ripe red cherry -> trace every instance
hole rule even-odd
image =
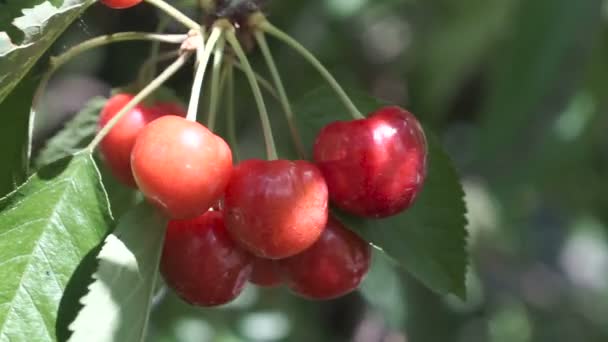
[[[102,3],[107,6],[114,9],[123,9],[132,7],[142,2],[144,0],[101,0],[101,4]]]
[[[254,257],[250,282],[261,287],[276,287],[282,284],[282,280],[279,268],[278,261],[275,260],[262,258],[258,257]]]
[[[368,271],[371,259],[371,247],[363,240],[336,220],[330,217],[326,228],[318,241],[311,247],[298,255],[278,261],[286,285],[295,293],[308,299],[325,300],[340,297],[356,289]]]
[[[131,155],[131,166],[137,185],[144,195],[172,218],[177,219],[193,218],[204,213],[220,199],[231,175],[232,167],[232,155],[230,149],[224,140],[215,135],[202,125],[177,116],[163,116],[144,127],[137,139]]]
[[[225,228],[222,213],[215,211],[209,211],[203,215],[191,220],[174,220],[169,222],[164,243],[160,266],[161,272],[168,286],[172,288],[179,296],[189,303],[202,306],[211,306],[224,304],[236,298],[242,291],[250,275],[252,256],[235,244],[228,234]]]
[[[314,164],[306,161],[298,161],[276,160],[272,161],[254,160],[247,160],[235,167],[232,177],[226,189],[224,204],[227,228],[235,240],[252,253],[262,258],[279,259],[294,255],[306,249],[317,240],[326,224],[328,211],[328,196],[327,187],[320,171]]]
[[[142,128],[152,121],[158,118],[164,114],[171,113],[178,115],[185,115],[185,111],[181,106],[171,103],[157,103],[150,107],[140,104],[124,115],[100,143],[100,151],[104,160],[114,176],[126,185],[133,187],[136,186],[131,170],[130,158],[135,141]],[[111,97],[101,111],[98,125],[100,129],[104,126],[123,108],[133,99],[133,95],[124,93],[120,93]],[[165,111],[165,109],[170,109],[174,111]]]
[[[423,130],[416,118],[410,112],[398,107],[385,107],[373,113],[367,119],[335,122],[324,127],[318,136],[314,145],[314,159],[325,177],[332,202],[344,210],[357,215],[371,217],[384,217],[393,215],[407,208],[412,204],[422,187],[426,174],[427,145]]]

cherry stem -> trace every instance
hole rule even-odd
[[[196,121],[198,112],[199,101],[204,79],[205,72],[214,48],[222,34],[223,29],[216,25],[212,30],[209,38],[206,43],[201,45],[197,50],[197,63],[195,77],[193,82],[186,120]]]
[[[270,160],[274,160],[278,159],[278,156],[275,145],[268,113],[260,88],[256,79],[255,73],[233,30],[228,30],[226,35],[227,39],[244,68],[244,71],[249,81],[259,112],[262,125],[267,157]]]
[[[51,57],[49,70],[43,75],[34,94],[29,119],[28,144],[27,156],[29,161],[31,156],[32,143],[38,104],[46,90],[48,83],[56,71],[62,66],[75,57],[91,49],[113,43],[140,40],[157,41],[163,43],[181,44],[188,36],[184,34],[153,34],[142,32],[123,32],[96,37],[85,41],[71,48],[59,56]],[[29,172],[29,162],[28,163],[25,171]]]
[[[178,58],[157,77],[153,80],[129,101],[99,132],[92,141],[85,149],[92,153],[95,148],[118,122],[122,119],[122,117],[138,105],[143,100],[158,88],[172,76],[183,66],[190,56],[191,52],[186,52]]]
[[[222,88],[220,84],[220,74],[223,60],[225,41],[224,39],[220,39],[217,43],[215,50],[212,72],[211,86],[207,127],[210,131],[214,131],[217,115],[219,99],[222,95]]]
[[[305,154],[303,145],[294,120],[294,114],[279,72],[273,57],[266,40],[264,33],[256,30],[255,35],[257,43],[261,50],[271,75],[279,96],[279,100],[283,108],[285,114],[295,147],[300,158],[303,158]]]
[[[180,11],[165,1],[163,0],[146,0],[144,1],[156,7],[175,19],[177,21],[181,23],[185,26],[191,29],[197,30],[201,30],[201,26],[196,22]]]
[[[239,162],[238,142],[236,132],[236,128],[234,94],[234,70],[232,64],[227,65],[226,92],[226,97],[227,101],[226,108],[227,114],[226,112],[227,126],[227,136],[229,143],[232,147],[233,154],[235,162]]]
[[[338,82],[316,57],[302,45],[294,39],[264,19],[259,21],[257,24],[260,29],[265,32],[284,42],[286,44],[295,50],[311,64],[312,64],[325,79],[334,90],[347,108],[351,115],[355,119],[360,119],[364,117]]]
[[[257,82],[274,98],[278,100],[279,100],[279,96],[274,88],[270,82],[263,77],[257,73],[256,74],[254,71]],[[244,68],[238,61],[232,60],[231,63],[232,65],[241,71],[244,72]]]

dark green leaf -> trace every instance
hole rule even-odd
[[[66,123],[65,127],[54,136],[48,140],[45,146],[38,154],[35,159],[35,166],[45,165],[70,155],[86,147],[95,134],[97,129],[99,114],[108,99],[97,97],[90,100],[81,111],[74,116],[71,120]]]
[[[465,297],[465,277],[467,261],[466,245],[465,214],[466,210],[463,198],[464,194],[457,175],[448,157],[443,151],[436,137],[426,129],[429,146],[429,172],[423,190],[413,207],[401,214],[389,218],[377,220],[365,219],[338,213],[338,215],[347,226],[357,231],[365,238],[383,251],[430,288],[441,293],[452,293]],[[350,119],[336,96],[327,88],[321,88],[312,92],[299,101],[295,107],[295,113],[305,146],[312,146],[315,136],[323,126],[332,121]],[[375,110],[381,105],[379,101],[362,94],[357,94],[355,98],[359,109],[368,112]]]
[[[15,89],[12,94],[3,101],[0,101],[0,115],[3,115],[3,122],[0,126],[0,153],[2,156],[2,161],[0,164],[0,196],[3,196],[12,191],[25,181],[27,173],[28,151],[28,116],[36,84],[32,78],[28,76],[27,81],[21,82]]]
[[[0,335],[14,341],[56,341],[56,327],[57,313],[63,292],[78,266],[90,251],[99,245],[111,227],[111,219],[106,195],[93,159],[88,154],[78,154],[58,161],[41,169],[16,190],[0,201],[0,305]]]
[[[68,26],[71,22],[78,18],[87,7],[92,4],[95,0],[66,0],[61,2],[55,1],[22,0],[8,0],[0,3],[0,103],[7,96],[48,48]],[[18,44],[16,36],[23,36]]]
[[[99,268],[94,276],[95,280],[89,287],[89,292],[82,300],[84,307],[70,327],[73,333],[69,341],[144,341],[158,272],[158,267],[164,238],[166,219],[159,214],[157,210],[146,203],[142,203],[123,217],[114,233],[108,236],[99,255]]]

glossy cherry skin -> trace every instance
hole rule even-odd
[[[144,0],[101,0],[101,3],[111,8],[116,9],[123,9],[132,7],[142,2]]]
[[[232,171],[232,153],[226,142],[199,123],[190,121],[178,116],[164,116],[147,125],[139,134],[131,155],[131,166],[137,185],[147,199],[163,210],[170,218],[177,219],[194,218],[204,213],[221,198]]]
[[[297,255],[278,261],[284,281],[290,290],[296,294],[309,299],[320,300],[326,300],[336,298],[349,293],[357,288],[369,270],[371,259],[371,246],[336,220],[330,217],[326,228],[318,241],[308,249]]]
[[[163,115],[168,113],[172,113],[178,115],[185,115],[185,111],[180,105],[172,103],[157,103],[150,107],[140,104],[127,113],[122,118],[103,139],[100,144],[100,150],[102,157],[114,176],[124,184],[133,187],[137,187],[131,171],[130,159],[132,150],[136,139],[141,130],[144,126]],[[120,93],[111,97],[107,102],[101,112],[98,125],[100,129],[106,125],[117,113],[133,99],[133,95],[125,93]]]
[[[326,224],[328,212],[328,194],[326,184],[318,168],[310,162],[281,160],[267,161],[254,159],[245,161],[236,166],[225,193],[224,204],[227,228],[235,240],[252,253],[262,258],[279,259],[294,255],[306,249],[317,240]]]
[[[246,284],[251,272],[252,255],[240,248],[230,237],[225,228],[222,213],[215,211],[210,211],[194,219],[170,221],[167,228],[160,266],[160,271],[167,284],[171,288],[182,298],[189,303],[202,306],[212,306],[224,304],[233,300],[240,294]]]
[[[336,205],[346,211],[356,215],[368,217],[384,217],[393,215],[411,206],[417,195],[421,191],[426,174],[427,143],[422,127],[412,114],[400,107],[385,107],[373,113],[366,119],[334,122],[323,128],[316,139],[314,146],[314,159],[324,176],[328,185],[331,200]]]
[[[276,287],[282,285],[282,280],[277,260],[267,259],[258,257],[254,257],[251,276],[249,281],[254,284],[261,287]]]

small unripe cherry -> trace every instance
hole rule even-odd
[[[373,113],[366,119],[334,122],[323,128],[314,143],[314,159],[326,179],[332,202],[342,209],[353,214],[368,217],[384,217],[396,214],[412,205],[417,195],[421,191],[426,174],[427,145],[423,130],[417,119],[410,112],[398,107],[385,107]]]
[[[167,113],[184,116],[186,111],[180,105],[173,103],[156,103],[149,107],[143,104],[139,104],[123,116],[113,127],[100,143],[100,152],[103,159],[113,175],[120,181],[127,186],[136,187],[135,181],[132,174],[131,167],[131,154],[135,141],[142,128],[154,120]],[[126,93],[118,93],[110,98],[106,103],[100,114],[98,126],[100,130],[103,127],[113,118],[133,99],[134,95]],[[170,108],[172,111],[165,111]]]
[[[159,207],[170,217],[176,219],[194,218],[204,213],[221,198],[232,172],[232,155],[230,149],[224,140],[214,134],[201,124],[187,120],[181,117],[168,115],[160,118],[147,125],[140,133],[136,141],[131,157],[131,166],[137,185],[147,199]]]
[[[132,7],[142,2],[144,0],[100,0],[102,4],[106,5],[108,7],[115,9],[124,9]]]
[[[369,244],[336,220],[330,217],[323,233],[317,242],[300,254],[278,261],[284,281],[288,288],[296,294],[309,299],[326,300],[342,296],[356,289],[368,272],[371,260],[371,249]]]
[[[215,211],[210,211],[194,219],[170,221],[167,228],[160,265],[160,270],[167,285],[171,288],[182,298],[189,303],[201,306],[212,306],[224,304],[233,300],[242,292],[250,275],[252,256],[235,244],[225,229],[222,213]]]
[[[261,287],[276,287],[282,285],[282,280],[277,260],[267,259],[258,257],[254,257],[251,276],[249,281],[254,284]]]
[[[327,187],[321,173],[315,165],[306,161],[295,161],[279,160],[267,161],[254,159],[244,161],[235,167],[224,197],[224,209],[227,228],[235,240],[252,253],[262,258],[279,259],[294,255],[306,249],[317,240],[326,224],[328,211],[328,198]]]

